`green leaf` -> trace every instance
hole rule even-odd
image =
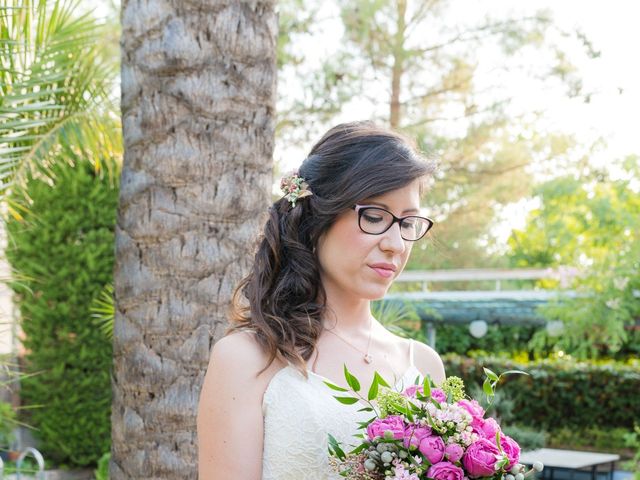
[[[341,387],[330,382],[325,380],[323,380],[323,383],[333,390],[344,392],[348,392],[349,390],[345,388]]]
[[[333,456],[337,456],[340,460],[344,460],[346,456],[339,443],[331,434],[328,434],[328,439],[329,451]]]
[[[391,388],[391,387],[377,371],[376,370],[374,373],[374,379],[376,379],[379,385],[386,386],[384,387]]]
[[[493,381],[497,382],[499,380],[499,376],[489,369],[485,367],[483,367],[483,369],[485,373],[485,375]]]
[[[494,390],[489,379],[487,378],[486,378],[483,383],[483,390],[486,395],[490,397],[494,396]]]
[[[352,405],[358,402],[358,398],[350,397],[342,397],[334,396],[338,401],[346,405]]]
[[[495,465],[495,468],[500,469],[505,468],[509,463],[509,459],[505,457],[502,458],[502,459],[498,461]]]
[[[370,401],[374,400],[377,396],[378,392],[378,385],[379,385],[376,374],[374,374],[374,377],[368,392],[367,398]]]
[[[346,380],[348,384],[354,392],[359,392],[361,387],[359,382],[357,378],[349,372],[348,368],[347,367],[345,363],[344,366],[344,375]]]
[[[531,375],[527,372],[518,370],[509,370],[504,372],[499,376],[502,376],[510,374],[514,374]]]
[[[426,397],[430,397],[431,395],[431,379],[429,375],[426,375],[424,379],[423,386],[423,392]]]
[[[352,454],[357,454],[366,449],[369,446],[365,443],[363,443],[358,446],[350,451],[349,453]]]

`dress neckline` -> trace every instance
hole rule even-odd
[[[409,373],[413,369],[422,377],[422,373],[415,367],[414,360],[414,341],[411,337],[409,340],[409,366],[402,375],[397,378],[393,388],[397,387],[399,383],[405,379]],[[314,372],[307,366],[307,373],[308,373],[333,384],[338,385],[337,383],[330,379]],[[289,362],[287,366],[289,366],[295,369],[291,363]]]
[[[392,388],[394,388],[397,392],[400,382],[405,381],[411,371],[413,370],[415,374],[408,382],[402,385],[403,389],[412,384],[413,380],[418,376],[424,378],[422,373],[417,368],[414,363],[413,353],[414,347],[414,343],[413,339],[410,339],[409,356],[410,364],[404,374],[398,378]],[[287,361],[287,365],[277,371],[269,381],[263,394],[263,408],[264,406],[264,397],[271,388],[276,379],[287,371],[305,380],[304,376],[291,362]],[[334,381],[312,371],[307,364],[307,372],[310,377],[315,377],[317,380],[330,382],[335,385]],[[320,386],[325,393],[332,396],[334,394],[340,393],[332,390],[325,384],[323,382]],[[363,406],[369,406],[358,399],[358,403]]]
[[[414,369],[416,370],[418,374],[422,375],[412,363],[406,370],[402,376],[398,377],[393,387],[397,387],[401,381],[405,380],[408,374]],[[337,383],[330,379],[322,375],[318,374],[314,372],[307,368],[307,373],[308,373],[321,379],[331,383],[335,385],[339,385]],[[296,369],[291,364],[287,366]]]

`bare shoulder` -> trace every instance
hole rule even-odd
[[[442,360],[439,354],[431,347],[419,341],[414,340],[414,363],[421,373],[430,375],[433,381],[437,384],[441,384],[445,379],[445,372]]]
[[[230,334],[219,339],[213,346],[211,353],[210,365],[214,361],[236,365],[236,361],[242,360],[239,366],[251,366],[266,358],[266,356],[255,337],[254,333],[247,331],[238,331]]]
[[[197,422],[199,479],[204,480],[221,480],[229,478],[261,479],[263,411],[262,410],[262,399],[266,386],[278,367],[275,361],[265,371],[257,375],[265,366],[268,358],[251,332],[237,332],[222,338],[215,343],[212,349],[199,400]],[[245,436],[247,431],[254,432],[250,437]],[[236,462],[239,457],[243,457],[243,462]]]
[[[253,381],[259,390],[261,384],[266,384],[271,376],[270,371],[276,371],[282,367],[277,357],[266,371],[258,376],[259,372],[265,367],[269,357],[263,350],[252,332],[246,331],[232,333],[218,340],[214,345],[211,352],[209,367],[221,371],[227,372],[240,381]]]
[[[261,383],[258,374],[265,364],[265,355],[261,350],[259,345],[250,332],[239,332],[231,334],[220,339],[213,345],[201,392],[199,409],[201,415],[209,409],[209,413],[218,413],[221,409],[230,410],[241,404],[258,407],[261,397]]]

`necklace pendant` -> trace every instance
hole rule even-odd
[[[364,361],[368,364],[370,364],[372,362],[372,358],[371,355],[367,354],[365,354],[364,359]]]

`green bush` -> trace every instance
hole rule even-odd
[[[15,426],[16,414],[11,404],[0,401],[0,451],[6,450],[14,440],[13,430]]]
[[[513,401],[518,423],[532,428],[550,430],[565,428],[580,429],[586,426],[607,430],[615,428],[629,428],[635,419],[640,418],[640,365],[637,361],[627,364],[608,362],[593,363],[577,362],[570,359],[542,360],[519,363],[509,359],[487,357],[475,359],[446,354],[443,358],[447,375],[456,375],[462,378],[468,386],[482,383],[484,376],[482,367],[486,367],[497,373],[514,369],[526,371],[529,375],[507,375],[499,386],[499,391],[505,391]]]
[[[527,325],[511,325],[489,324],[486,335],[481,338],[475,338],[469,333],[469,324],[448,324],[444,321],[436,324],[436,350],[440,352],[453,353],[460,355],[468,355],[473,352],[490,352],[494,355],[499,354],[509,356],[519,355],[524,352],[532,359],[536,357],[547,357],[555,352],[554,344],[541,345],[540,341],[534,342],[536,335],[547,330],[543,327]],[[637,358],[640,354],[640,329],[630,329],[627,334],[627,338],[616,352],[610,352],[609,358],[621,361],[631,358]],[[424,327],[418,321],[404,326],[410,331],[410,336],[423,342],[427,341],[424,331]],[[406,308],[411,309],[411,304],[407,303]]]
[[[109,472],[110,452],[107,452],[99,459],[98,464],[98,469],[94,470],[95,480],[109,480]]]
[[[534,430],[530,428],[512,425],[502,426],[502,431],[517,442],[523,451],[533,450],[545,447],[546,443],[545,432]]]
[[[625,446],[631,449],[631,455],[634,457],[623,465],[625,466],[622,467],[634,472],[634,480],[640,480],[640,425],[636,424],[635,423],[633,432],[627,432],[624,436],[624,442]]]
[[[627,446],[625,440],[630,431],[629,428],[622,428],[604,429],[595,427],[579,428],[566,428],[556,429],[547,432],[547,440],[546,445],[551,448],[589,450],[608,452],[619,452],[626,449]]]
[[[11,283],[21,315],[21,325],[26,337],[23,343],[26,350],[23,367],[27,373],[39,373],[23,379],[21,394],[24,402],[42,407],[33,409],[25,420],[36,428],[35,434],[40,442],[39,447],[46,457],[60,464],[84,466],[96,463],[103,453],[110,449],[110,414],[111,396],[110,373],[112,353],[111,343],[91,321],[89,309],[91,302],[112,279],[114,256],[114,236],[118,191],[109,178],[95,173],[88,163],[79,163],[75,166],[64,164],[53,167],[56,180],[54,188],[42,180],[30,179],[26,190],[31,201],[22,219],[11,218],[6,222],[9,239],[6,255],[14,270],[25,276],[26,280]]]
[[[445,325],[437,325],[436,344],[438,352],[456,353],[460,355],[465,355],[476,350],[504,353],[508,355],[528,350],[528,343],[535,333],[540,327],[531,326],[497,325],[489,324],[486,335],[477,339],[470,334],[468,325]]]

